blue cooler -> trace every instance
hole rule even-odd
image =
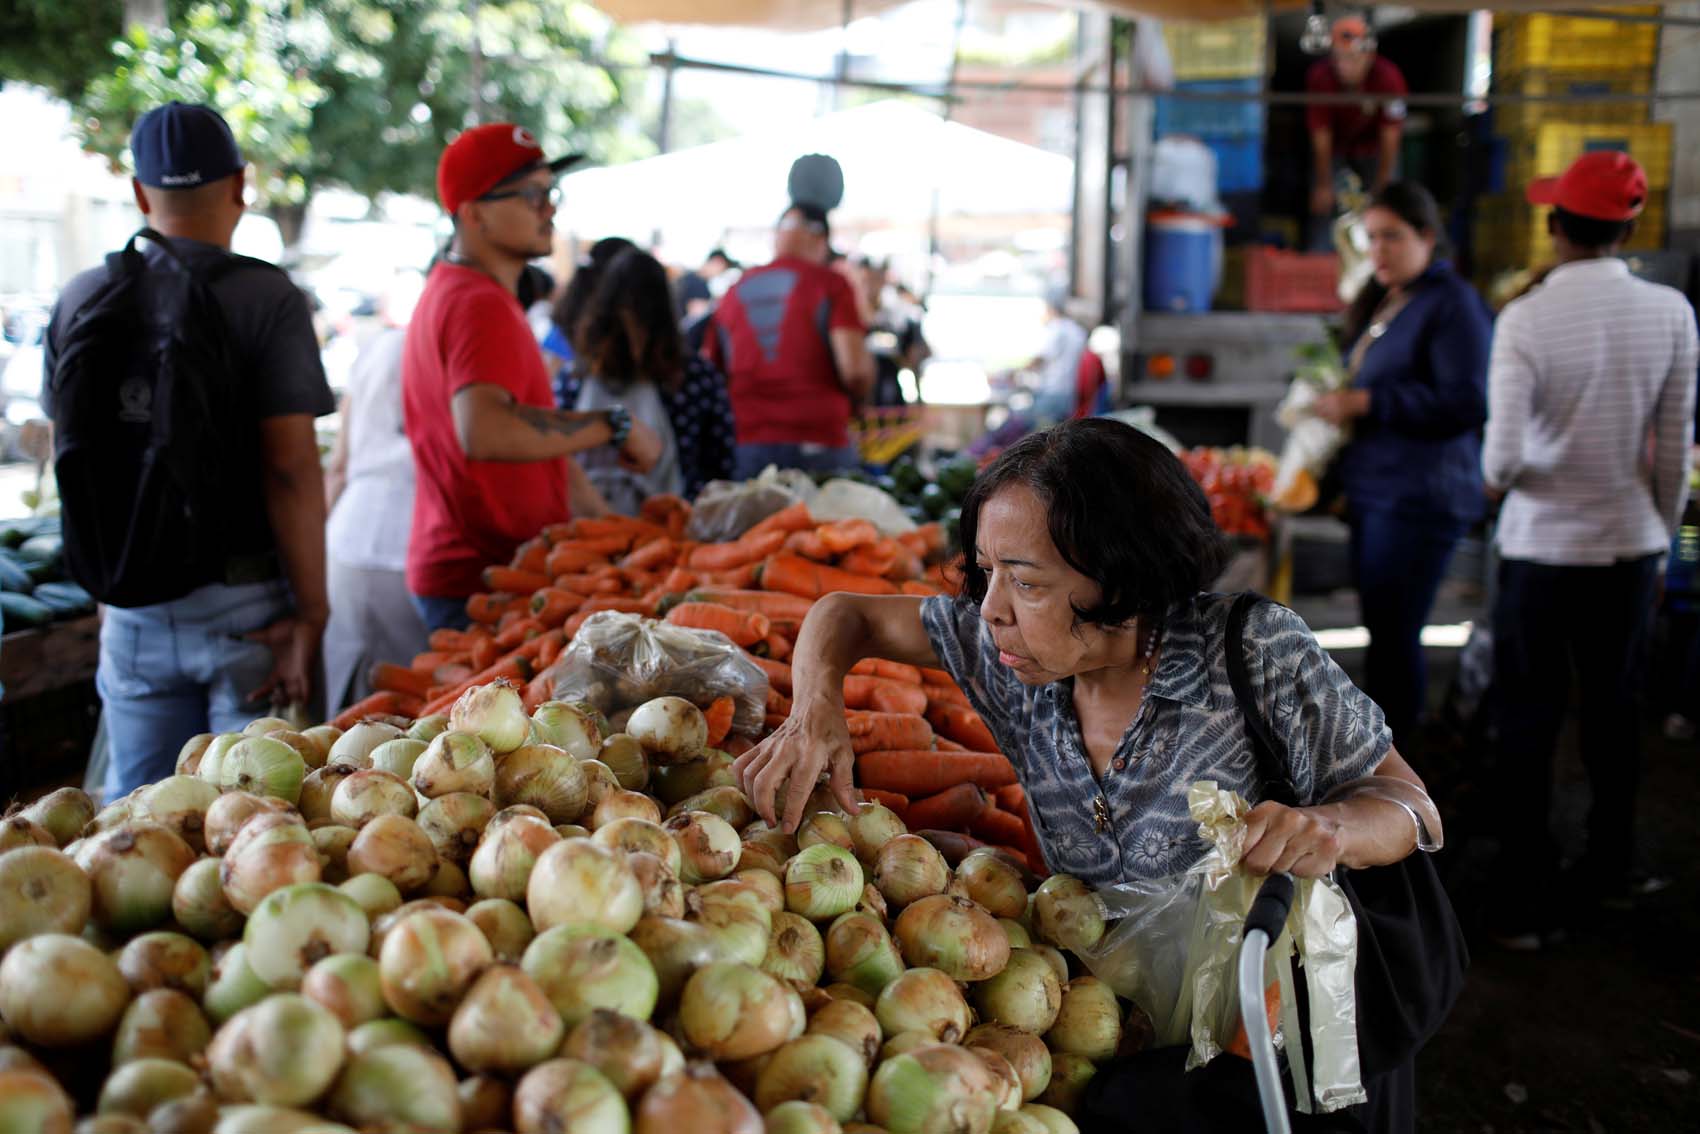
[[[1144,306],[1147,311],[1173,313],[1209,312],[1219,276],[1221,259],[1222,227],[1217,217],[1194,213],[1162,212],[1151,214],[1147,226],[1144,271]]]

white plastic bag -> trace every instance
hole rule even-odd
[[[810,514],[819,523],[859,518],[868,520],[885,536],[892,536],[915,530],[917,526],[894,497],[879,488],[845,479],[833,479],[824,483],[809,503]]]

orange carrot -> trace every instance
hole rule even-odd
[[[1272,1036],[1278,1030],[1281,1004],[1280,984],[1278,980],[1267,984],[1264,994],[1264,1003],[1267,1025]],[[1251,1056],[1249,1041],[1242,1014],[1241,1020],[1236,1030],[1235,1037],[1222,1049],[1226,1052],[1249,1060]]]
[[[744,533],[745,536],[772,531],[790,532],[812,528],[816,525],[805,503],[800,501],[772,514],[757,523]]]
[[[750,737],[740,734],[732,734],[726,740],[721,749],[729,755],[736,758],[751,750],[756,742]]]
[[[860,754],[856,758],[859,780],[869,786],[901,792],[913,798],[932,794],[963,782],[973,782],[984,788],[995,788],[1016,782],[1014,770],[1001,753],[945,752],[926,750],[907,751],[878,751]]]
[[[948,544],[948,536],[942,524],[936,521],[917,527],[914,535],[922,541],[920,553],[924,559],[929,560],[946,552]]]
[[[707,585],[732,589],[745,589],[754,587],[758,582],[762,568],[761,562],[752,562],[728,570],[700,572],[701,580]]]
[[[929,553],[929,539],[918,530],[898,534],[895,538],[901,546],[923,561]]]
[[[681,567],[674,567],[663,578],[660,585],[668,592],[674,594],[684,594],[691,591],[697,584],[698,580],[697,575],[693,572]]]
[[[929,583],[917,580],[904,580],[899,585],[899,592],[903,595],[926,598],[934,597],[943,593],[940,589]]]
[[[576,612],[586,601],[585,596],[556,587],[551,586],[539,590],[533,594],[530,605],[532,616],[547,629],[561,625],[569,615]]]
[[[431,649],[452,653],[458,653],[473,649],[478,641],[489,638],[489,632],[479,628],[460,630],[442,628],[432,632],[428,639]]]
[[[889,569],[884,573],[885,577],[894,581],[911,582],[920,580],[925,570],[923,559],[899,543],[897,553]]]
[[[766,649],[767,656],[777,661],[788,662],[793,652],[793,642],[780,633],[770,631],[763,643]]]
[[[511,606],[517,596],[505,592],[476,593],[467,599],[465,608],[468,615],[474,622],[491,626],[495,625]]]
[[[522,706],[528,714],[533,712],[544,702],[553,698],[553,684],[552,675],[547,672],[541,672],[527,683],[522,694]]]
[[[430,674],[433,689],[439,686],[446,686],[460,683],[471,677],[477,671],[470,665],[462,663],[451,663],[438,666]]]
[[[951,704],[940,704],[930,706],[925,715],[935,730],[975,751],[994,751],[999,747],[993,735],[982,719],[973,709]]]
[[[841,568],[855,573],[883,577],[887,576],[896,562],[900,548],[893,540],[882,540],[872,544],[859,546],[844,555],[840,563]]]
[[[584,572],[607,563],[607,556],[584,548],[575,542],[557,544],[550,550],[546,563],[546,570],[551,577],[578,572]]]
[[[616,595],[603,594],[590,597],[581,609],[582,613],[594,614],[603,611],[615,611],[623,613],[648,614],[653,609],[652,604],[646,604],[642,599]]]
[[[883,712],[904,713],[919,716],[924,715],[927,702],[926,695],[920,687],[886,678],[852,674],[843,679],[846,708],[869,709]]]
[[[770,629],[770,620],[765,616],[758,613],[738,611],[715,603],[687,602],[674,606],[666,616],[666,621],[672,624],[694,629],[719,631],[738,645],[747,647],[765,639]]]
[[[485,568],[482,574],[484,585],[495,591],[528,595],[537,590],[550,585],[551,576],[543,573],[520,570],[508,567],[491,566]]]
[[[1024,791],[1018,783],[997,788],[994,794],[997,805],[1002,809],[1018,816],[1024,815],[1026,806]]]
[[[680,497],[674,494],[663,494],[647,497],[640,506],[640,516],[651,523],[664,524],[676,515],[689,515],[690,505]]]
[[[830,562],[835,556],[816,530],[791,532],[783,545],[786,550],[817,562]]]
[[[927,695],[929,703],[933,705],[954,705],[966,708],[972,706],[966,695],[954,683],[934,684],[929,682],[922,685],[923,690]],[[926,676],[925,670],[922,676]]]
[[[765,707],[768,712],[787,716],[792,710],[792,703],[789,697],[770,687],[767,692],[765,700]]]
[[[884,805],[906,821],[906,816],[910,801],[908,797],[900,793],[862,786],[858,786],[858,792],[864,801],[877,802]]]
[[[955,679],[951,674],[941,669],[926,667],[919,667],[923,682],[928,685],[935,685],[954,686]]]
[[[541,636],[542,641],[536,660],[537,665],[546,668],[552,666],[559,656],[565,645],[565,639],[564,632],[558,628]]]
[[[780,661],[748,655],[748,659],[764,672],[768,679],[770,687],[788,696],[792,691],[792,672],[790,666]]]
[[[545,650],[552,648],[558,649],[564,638],[563,632],[557,628],[545,631],[529,638],[514,651],[514,655],[534,663],[540,658]]]
[[[988,807],[986,792],[976,784],[970,782],[957,784],[933,795],[911,801],[906,822],[920,828],[955,830],[968,829]]]
[[[699,570],[726,570],[761,560],[780,550],[787,538],[785,532],[769,531],[745,537],[730,543],[702,545],[692,552],[686,565]]]
[[[549,548],[549,544],[540,537],[520,543],[509,565],[513,569],[535,573],[544,573]]]
[[[558,588],[587,596],[600,594],[621,593],[625,590],[625,584],[617,577],[598,574],[569,572],[556,576],[552,585]]]
[[[736,609],[762,613],[771,619],[800,622],[806,617],[813,604],[813,599],[781,592],[706,586],[697,588],[686,595],[687,601],[713,602]]]
[[[921,685],[921,671],[914,666],[878,658],[865,658],[852,666],[851,674],[883,677],[892,680],[915,685]]]
[[[536,618],[525,617],[515,621],[500,632],[496,639],[496,645],[503,650],[514,650],[527,641],[542,633],[547,628]]]
[[[677,545],[669,538],[662,536],[644,543],[621,560],[619,565],[623,570],[650,569],[672,564],[677,554]]]
[[[939,751],[965,752],[969,750],[966,747],[946,737],[935,735],[934,747]]]
[[[868,519],[854,518],[822,525],[817,529],[824,544],[834,554],[842,554],[862,545],[874,544],[881,538],[878,530]]]
[[[568,618],[561,628],[569,640],[575,637],[582,628],[585,622],[595,613],[582,608],[578,612]]]
[[[721,696],[713,701],[703,713],[708,726],[707,742],[709,746],[719,748],[730,732],[734,718],[735,704],[730,696]]]
[[[379,662],[370,667],[369,680],[373,690],[386,690],[418,697],[423,699],[432,684],[430,674],[391,663]]]
[[[961,594],[964,581],[960,570],[953,566],[937,565],[928,568],[925,574],[924,581],[938,588],[940,592],[954,597]]]
[[[438,650],[429,650],[416,655],[412,660],[409,667],[419,672],[428,673],[441,666],[459,661],[469,656],[469,651],[464,651],[452,653]]]
[[[781,591],[813,599],[834,591],[845,591],[862,594],[887,595],[896,593],[896,586],[885,580],[856,574],[813,562],[796,555],[782,553],[774,556],[763,566],[760,577],[762,589]]]
[[[490,667],[500,658],[502,651],[496,646],[493,634],[477,644],[471,652],[468,663],[474,672],[481,671]]]
[[[664,536],[667,532],[663,526],[633,517],[613,515],[604,517],[585,517],[573,520],[570,525],[573,538],[589,540],[624,537],[634,545]]]
[[[329,723],[345,731],[367,717],[392,715],[410,717],[423,715],[420,698],[389,690],[381,690],[350,706]]]
[[[989,842],[1008,847],[1024,847],[1026,832],[1025,824],[1021,818],[995,807],[991,807],[984,810],[969,823],[968,828],[972,834]]]
[[[846,716],[853,752],[888,750],[917,750],[931,747],[934,738],[931,726],[922,718],[906,714],[848,711]]]

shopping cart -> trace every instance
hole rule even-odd
[[[1273,1134],[1291,1134],[1279,1065],[1265,1012],[1265,961],[1269,946],[1279,936],[1286,921],[1295,894],[1295,881],[1289,873],[1270,875],[1261,886],[1245,922],[1238,963],[1238,988],[1242,1019],[1252,1059],[1266,1129]]]

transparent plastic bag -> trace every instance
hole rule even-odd
[[[768,679],[725,634],[690,629],[628,613],[602,612],[589,617],[554,666],[554,696],[559,700],[588,702],[610,718],[659,696],[678,696],[705,708],[718,697],[731,696],[734,702],[733,732],[758,736],[764,721]]]
[[[841,478],[826,481],[809,503],[811,517],[822,523],[859,518],[868,520],[886,537],[916,530],[917,525],[892,495],[876,487]]]
[[[772,480],[758,478],[747,482],[713,481],[704,486],[693,503],[691,515],[685,533],[687,538],[704,543],[721,543],[736,539],[762,520],[798,502],[800,498],[792,489]]]

